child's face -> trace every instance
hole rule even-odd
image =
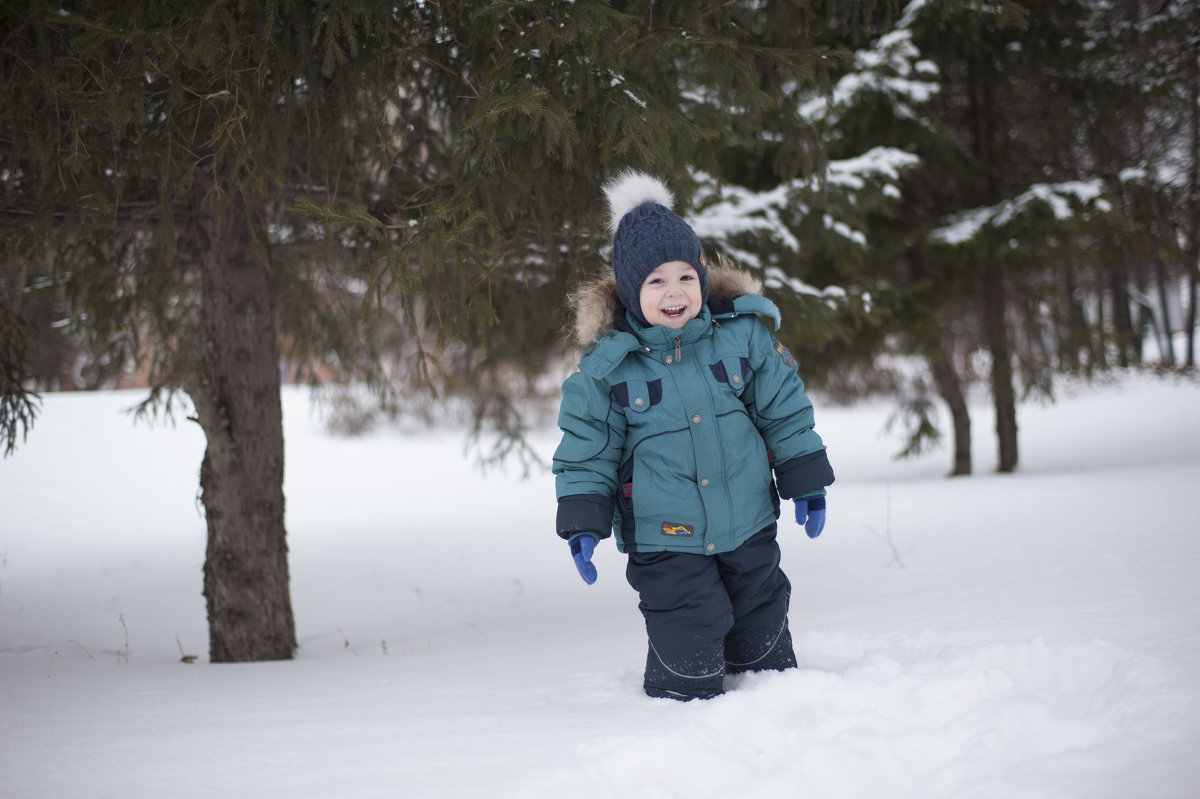
[[[693,266],[683,261],[673,261],[662,264],[647,276],[640,290],[640,302],[642,314],[650,326],[662,326],[674,329],[682,328],[687,322],[698,316],[702,306],[701,288],[698,274]]]

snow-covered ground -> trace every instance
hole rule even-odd
[[[327,437],[302,390],[286,391],[287,491],[293,597],[301,647],[294,662],[210,665],[201,584],[206,529],[195,499],[203,439],[195,424],[149,428],[118,412],[142,397],[135,393],[49,395],[28,443],[0,464],[0,798],[19,799],[210,797],[679,797],[1164,798],[1200,796],[1200,384],[1139,377],[1065,393],[1055,405],[1021,407],[1021,469],[1017,475],[994,475],[992,422],[985,406],[975,410],[977,476],[948,480],[946,451],[896,464],[897,436],[883,432],[888,406],[818,407],[817,419],[837,472],[825,534],[812,542],[793,523],[783,525],[784,564],[794,586],[791,621],[801,669],[729,680],[724,698],[687,704],[648,700],[640,689],[644,642],[641,617],[611,541],[598,553],[599,583],[586,587],[554,532],[554,483],[547,473],[479,472],[459,433],[380,433],[359,440]],[[544,454],[556,443],[552,429],[536,439]]]

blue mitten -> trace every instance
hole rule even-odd
[[[807,534],[810,538],[815,538],[820,535],[824,527],[826,518],[826,496],[811,496],[813,497],[798,498],[794,499],[795,507],[795,515],[797,523],[804,526]]]
[[[576,566],[583,580],[589,585],[595,583],[597,578],[597,569],[591,562],[597,539],[590,532],[573,536],[570,541],[570,551]]]

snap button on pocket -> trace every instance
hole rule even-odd
[[[612,390],[613,396],[620,405],[638,414],[646,413],[661,400],[662,390],[660,380],[649,381],[634,379],[615,385]]]
[[[749,366],[748,359],[740,357],[724,357],[710,366],[714,378],[719,382],[727,385],[740,395],[745,388]]]

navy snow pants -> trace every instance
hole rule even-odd
[[[651,697],[669,697],[683,700],[712,697],[722,692],[723,675],[746,671],[781,670],[797,666],[787,621],[791,585],[780,567],[780,552],[776,539],[775,523],[746,540],[737,550],[716,555],[662,552],[629,554],[626,579],[639,594],[649,642],[644,688]]]

